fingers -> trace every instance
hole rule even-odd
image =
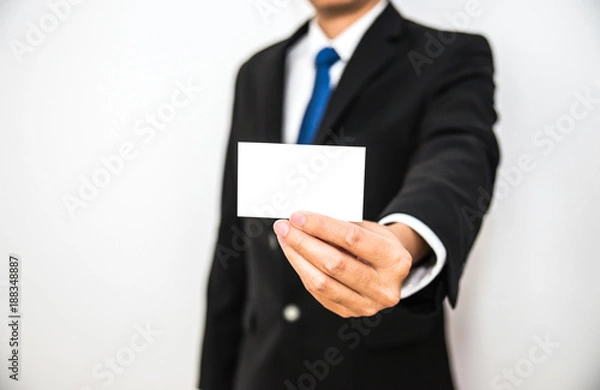
[[[375,267],[386,266],[396,260],[397,254],[393,252],[396,248],[391,240],[386,236],[380,235],[371,230],[366,229],[358,224],[338,220],[324,215],[302,211],[294,213],[290,218],[290,222],[292,226],[320,239],[338,246],[351,253],[367,261]]]
[[[326,274],[362,294],[363,290],[367,291],[373,287],[377,274],[373,268],[352,256],[325,242],[289,225],[288,221],[280,221],[275,229],[280,237],[285,237],[285,242],[290,246],[303,258],[308,261],[321,271]],[[282,229],[286,227],[279,224],[288,224],[287,231],[284,236]]]
[[[287,243],[287,239],[282,237],[278,233],[278,239],[284,253],[292,266],[299,276],[306,289],[325,307],[343,317],[367,315],[364,308],[370,308],[374,307],[374,302],[351,288],[328,275],[322,271],[305,258],[297,251],[295,247]]]
[[[278,221],[275,225],[275,230],[286,256],[294,268],[299,273],[298,267],[303,266],[303,273],[301,277],[305,285],[314,296],[323,296],[335,303],[339,303],[352,309],[354,304],[354,312],[363,315],[367,312],[372,312],[373,302],[388,304],[398,293],[400,283],[392,282],[388,284],[374,268],[337,248],[295,228],[286,221]],[[358,294],[363,299],[341,300],[349,294],[339,296],[339,289],[329,290],[329,283],[335,285],[339,284],[346,289]],[[305,267],[304,263],[308,263]]]
[[[307,290],[325,307],[342,316],[369,316],[384,308],[391,307],[397,304],[401,296],[401,286],[410,269],[409,255],[399,239],[388,227],[372,222],[351,223],[338,220],[320,214],[305,212],[299,212],[292,215],[289,222],[284,220],[278,221],[273,225],[280,244],[288,260],[300,277]]]

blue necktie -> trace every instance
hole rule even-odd
[[[317,54],[315,63],[316,67],[316,77],[313,92],[303,118],[297,144],[310,144],[312,143],[318,129],[327,105],[331,92],[329,71],[332,65],[336,63],[340,58],[333,48],[328,47],[323,49]]]

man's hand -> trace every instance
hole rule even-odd
[[[394,306],[399,302],[402,284],[413,263],[413,259],[417,260],[429,251],[429,247],[421,237],[406,225],[394,224],[387,226],[367,221],[356,223],[345,222],[315,213],[297,212],[291,216],[289,221],[281,220],[275,222],[274,228],[281,246],[288,260],[300,277],[307,290],[326,308],[343,317],[371,316],[383,309]]]

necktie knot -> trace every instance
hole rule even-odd
[[[315,63],[318,68],[322,68],[324,67],[328,68],[337,62],[340,58],[336,51],[332,47],[327,47],[321,50],[320,50],[316,57]]]

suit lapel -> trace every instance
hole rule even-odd
[[[334,128],[348,106],[367,82],[389,63],[400,52],[394,41],[400,34],[403,20],[392,4],[388,4],[386,8],[364,35],[347,65],[337,86],[332,95],[314,141],[315,145],[322,143],[331,136]]]
[[[314,141],[315,145],[322,143],[334,132],[334,128],[348,106],[368,81],[382,69],[397,55],[402,51],[395,41],[400,35],[403,19],[393,5],[389,4],[364,35],[347,65],[337,87],[333,93]],[[307,33],[309,22],[305,22],[292,36],[275,47],[271,55],[263,64],[261,73],[264,78],[259,84],[263,93],[258,95],[260,108],[258,112],[261,117],[259,125],[263,132],[263,142],[282,142],[283,106],[285,79],[285,66],[288,49],[301,37]]]

